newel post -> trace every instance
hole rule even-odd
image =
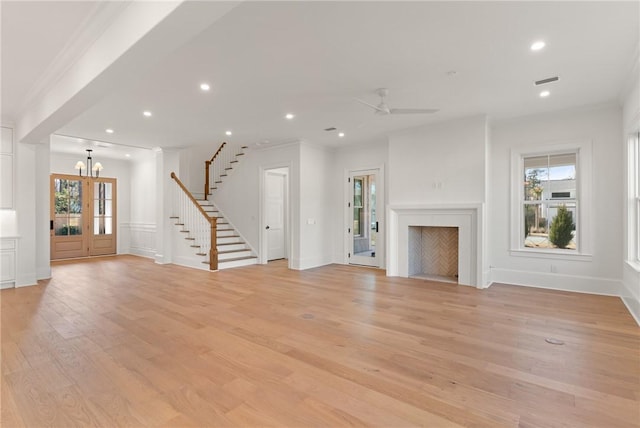
[[[205,175],[204,194],[204,198],[206,201],[209,193],[209,182],[210,180],[209,173],[211,162],[210,160],[206,160],[205,163]]]
[[[211,217],[210,220],[211,240],[210,259],[209,263],[210,267],[210,270],[218,270],[218,261],[217,238],[217,217]]]

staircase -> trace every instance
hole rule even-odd
[[[174,173],[170,174],[174,181],[174,213],[171,218],[180,229],[179,231],[186,241],[191,251],[181,246],[182,264],[203,269],[216,270],[257,264],[257,257],[249,246],[208,197],[212,191],[218,188],[244,154],[245,146],[239,146],[233,147],[223,143],[211,159],[205,161],[205,186],[204,199],[195,199],[192,193],[185,187]],[[212,187],[209,182],[211,176],[213,180]],[[193,255],[185,256],[185,251]],[[212,252],[212,243],[214,248]]]
[[[208,215],[217,219],[217,227],[216,232],[218,256],[218,269],[223,269],[257,264],[257,257],[234,228],[229,223],[221,214],[211,201],[203,200],[198,200],[199,204]],[[208,259],[201,262],[208,265]]]

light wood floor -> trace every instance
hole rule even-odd
[[[640,426],[640,330],[617,298],[496,285],[482,292],[470,287],[387,277],[378,270],[335,265],[301,272],[287,270],[284,262],[212,273],[173,266],[161,266],[139,257],[120,256],[76,262],[57,262],[53,268],[53,278],[37,286],[1,291],[2,375],[1,426],[108,426],[269,426],[290,427],[363,425],[393,427],[410,426],[608,427]],[[546,344],[545,338],[563,339],[565,345]]]

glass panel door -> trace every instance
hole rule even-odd
[[[91,183],[92,195],[92,218],[91,222],[92,228],[90,247],[90,251],[91,255],[103,255],[116,253],[116,180],[108,178],[93,178]]]
[[[51,179],[51,260],[97,255],[116,254],[116,179],[83,177],[58,174],[52,174]]]
[[[369,170],[350,175],[351,189],[350,187],[352,213],[351,236],[351,252],[350,263],[372,266],[379,266],[379,256],[376,250],[379,230],[379,223],[377,217],[377,194],[376,190],[377,180],[377,170]]]
[[[51,259],[80,257],[87,255],[87,248],[83,231],[86,223],[83,219],[84,211],[83,207],[84,197],[84,183],[82,177],[58,175],[51,178],[51,197],[52,205],[51,210],[52,214],[51,231]]]
[[[93,195],[94,197],[94,235],[108,235],[112,234],[112,221],[113,217],[112,202],[112,183],[100,182],[95,182]]]

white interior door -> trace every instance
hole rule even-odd
[[[286,258],[285,241],[285,220],[286,174],[274,171],[266,171],[265,176],[265,206],[267,237],[267,261]]]
[[[349,263],[354,264],[380,267],[380,241],[379,236],[381,232],[380,227],[378,207],[379,169],[371,169],[373,170],[355,171],[351,172],[349,178],[349,200],[348,205],[349,225],[348,230],[350,246],[349,257]]]

